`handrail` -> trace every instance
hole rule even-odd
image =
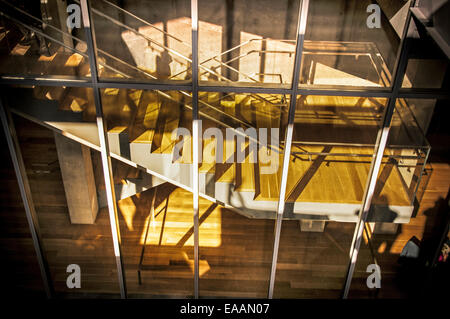
[[[259,38],[253,38],[239,44],[234,47],[222,52],[221,53],[209,58],[208,59],[203,61],[202,63],[205,63],[210,61],[215,58],[218,58],[235,50],[243,46],[255,41],[269,41],[267,40],[273,41],[286,42],[290,42],[294,43],[297,41],[293,40],[279,39]]]
[[[92,12],[130,31],[152,43],[177,56],[186,61],[191,64],[193,60],[176,51],[152,39],[131,27],[130,27],[115,19],[107,15],[96,9],[92,8]],[[199,65],[199,67],[217,76],[226,80],[228,80],[228,79],[220,74],[202,65]],[[79,0],[73,0],[78,3],[79,3]]]
[[[333,156],[364,157],[373,157],[373,154],[355,153],[342,153],[320,152],[313,152],[305,151],[301,152],[297,151],[293,151],[290,153],[295,154],[301,155],[316,156]],[[422,157],[419,152],[418,156],[409,155],[403,155],[387,154],[383,154],[382,157],[394,158],[409,159],[421,159]]]
[[[13,21],[50,40],[61,45],[62,46],[79,54],[86,58],[89,56],[83,52],[69,46],[64,43],[49,36],[41,31],[22,22],[0,11],[0,15],[2,15]],[[104,51],[99,49],[99,52],[144,74],[153,79],[158,79],[147,72],[132,65]],[[200,103],[222,114],[235,120],[248,127],[253,127],[248,123],[243,121],[199,99]],[[127,78],[131,78],[132,77],[106,64],[99,61],[99,65],[100,65]],[[9,5],[18,11],[42,23],[43,21],[18,8],[4,0],[0,0],[0,1]],[[81,43],[85,43],[84,41],[49,24],[45,24],[55,30],[76,40]],[[322,143],[293,141],[293,144],[314,145],[323,145],[328,144],[333,145],[337,145],[337,143]],[[203,116],[219,124],[232,128],[232,127],[224,123],[205,113],[200,112],[202,116]],[[420,154],[417,150],[421,148],[429,148],[429,145],[419,147],[390,145],[391,149],[397,147],[402,148],[412,148],[416,149],[416,153]],[[175,100],[170,96],[161,91],[157,90],[160,95],[179,103],[179,101]],[[353,146],[374,146],[372,145],[356,144]],[[189,93],[183,91],[179,91],[183,94],[190,97]],[[191,108],[188,104],[184,104],[186,107]],[[344,143],[345,147],[351,144]],[[418,159],[422,157],[419,154]],[[247,135],[243,134],[242,135],[247,137]],[[239,135],[241,133],[237,131]],[[416,158],[415,156],[410,158]]]
[[[191,59],[176,51],[150,38],[138,31],[130,27],[111,17],[103,13],[96,9],[92,8],[92,11],[98,15],[103,17],[108,20],[109,20],[118,25],[136,34],[137,35],[142,37],[148,41],[156,45],[181,58],[190,63],[192,63],[192,59]],[[218,73],[213,70],[208,68],[203,65],[199,64],[199,67],[216,76],[226,81],[231,82],[229,79],[219,73]],[[75,1],[79,3],[79,0],[75,0]],[[261,99],[265,99],[262,96]],[[243,122],[239,120],[235,119],[241,122]]]
[[[142,37],[148,41],[158,46],[179,57],[192,64],[192,59],[191,59],[176,51],[148,37],[137,30],[128,26],[121,22],[105,14],[94,8],[91,10],[98,15],[136,34],[137,35]],[[228,82],[233,82],[227,78],[219,73],[218,73],[213,70],[206,67],[200,63],[198,67],[203,69],[207,72],[216,76]],[[166,34],[169,34],[164,31],[159,29],[142,19],[130,13],[129,14],[138,19],[144,23],[153,27]],[[268,101],[256,94],[255,95],[260,99],[264,100],[269,103],[274,104]],[[126,13],[127,11],[117,6],[113,5]],[[176,75],[175,76],[179,76],[178,75],[188,71],[189,68],[184,71]],[[245,74],[237,70],[235,71],[241,74]],[[75,2],[79,3],[79,0],[75,0]],[[218,63],[222,64],[227,66],[221,62]],[[173,78],[174,76],[172,76],[169,79]],[[109,1],[108,3],[112,5]],[[102,0],[106,2],[106,0]]]
[[[72,48],[64,43],[49,36],[43,32],[20,21],[6,14],[0,10],[0,15],[4,16],[14,22],[19,24],[32,31],[60,45],[81,55],[86,58],[89,58],[88,55],[83,52],[76,49]],[[242,132],[230,126],[203,112],[199,111],[200,115],[213,121],[223,126],[230,128],[240,135],[247,137],[251,140],[260,144],[260,142],[256,140]],[[99,62],[99,64],[116,72],[127,78],[132,78],[130,76],[109,66],[109,65]],[[199,100],[200,103],[205,105],[227,116],[234,118],[233,116],[218,109],[213,106],[208,104],[203,101]],[[154,90],[159,94],[170,100],[175,102],[180,103],[179,101],[171,97],[170,95],[159,90]],[[248,127],[253,127],[245,122],[237,118],[234,119],[240,122]],[[180,91],[183,95],[187,96],[191,96],[188,92]],[[190,109],[193,107],[186,103],[183,103],[184,106]],[[157,78],[147,73],[151,78],[155,79]]]
[[[1,15],[16,23],[21,25],[30,30],[50,40],[51,41],[56,43],[86,58],[90,57],[85,53],[81,51],[71,47],[64,43],[56,39],[55,39],[41,31],[18,20],[12,17],[0,10],[0,15]],[[99,62],[99,66],[100,65],[111,70],[112,71],[127,77],[128,76],[124,73],[108,65],[101,62]]]
[[[37,30],[37,34],[38,33],[51,40],[52,41],[62,45],[67,49],[72,50],[81,55],[87,58],[88,56],[83,52],[69,46],[60,42],[60,41],[53,38],[43,33],[39,30]],[[50,24],[46,24],[46,26],[60,33],[65,36],[67,36],[76,41],[83,44],[86,44],[86,42],[71,34],[65,32],[54,26]],[[23,14],[41,23],[45,23],[44,21],[34,16],[4,0],[0,0],[2,2],[12,7]],[[129,67],[144,72],[144,71],[116,57],[100,49],[98,49],[99,52],[119,62],[124,64]],[[3,15],[16,22],[21,24],[30,29],[34,32],[36,32],[34,28],[27,25],[19,21],[0,11]],[[109,69],[124,76],[124,73],[106,64],[99,62],[100,65]]]
[[[36,33],[41,35],[52,41],[61,45],[70,50],[72,50],[86,58],[89,56],[83,52],[69,46],[47,35],[41,31],[34,28],[25,24],[17,19],[13,18],[1,11],[0,13],[15,22],[20,24]],[[122,60],[114,56],[103,50],[98,49],[99,52],[135,70],[144,74],[152,79],[158,79],[149,73]],[[199,101],[204,105],[226,116],[230,117],[234,120],[248,127],[251,127],[251,124],[247,123],[207,103],[203,101]],[[50,24],[45,24],[48,26],[64,35],[66,35],[76,40],[81,43],[85,43],[84,41],[70,34],[65,32]],[[127,78],[132,78],[125,73],[118,70],[106,64],[99,61],[99,65],[100,65]],[[3,0],[0,1],[5,3],[9,5],[18,11],[37,21],[44,23],[43,21],[38,18],[33,16],[9,3]],[[190,96],[190,94],[181,90],[180,92],[187,96]],[[168,97],[162,91],[161,93],[166,97]],[[211,117],[212,121],[215,119]]]
[[[191,48],[191,45],[163,30],[162,30],[154,25],[143,19],[120,7],[106,0],[102,0],[102,1],[111,6],[123,12],[128,15],[145,24],[168,36],[169,37],[176,40],[184,45],[189,48]]]
[[[361,147],[372,148],[376,145],[374,144],[349,143],[327,142],[318,142],[298,141],[292,141],[293,146],[300,148],[302,148],[301,147],[297,145],[321,146],[325,146],[350,147]],[[423,146],[399,145],[388,145],[387,148],[390,149],[414,149],[417,155],[421,152],[425,154],[430,148],[429,144],[428,146]],[[282,145],[285,142],[281,142]]]

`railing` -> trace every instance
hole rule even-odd
[[[64,43],[46,34],[45,33],[14,18],[1,11],[0,14],[14,22],[21,25],[26,28],[72,51],[81,55],[86,58],[88,58],[87,54],[81,51],[71,47]],[[157,78],[151,74],[118,58],[103,50],[98,49],[98,52],[126,66],[143,74],[152,79],[156,80]],[[243,121],[203,101],[198,101],[203,105],[225,116],[229,117],[247,127],[251,127],[251,124]],[[86,44],[84,41],[70,34],[65,32],[50,24],[44,24],[49,28],[82,44]],[[4,0],[0,0],[2,2],[6,4],[30,18],[31,18],[40,23],[45,23],[44,21],[28,13]],[[126,78],[132,78],[131,76],[105,63],[98,61],[99,64],[109,70]],[[213,117],[211,117],[206,114],[201,114],[204,116],[216,122],[218,121]],[[167,98],[172,99],[170,96],[161,91],[157,91]],[[188,92],[181,91],[181,93],[187,96],[191,96]],[[220,121],[219,123],[223,125]],[[188,105],[184,105],[189,107]]]
[[[87,59],[89,58],[87,54],[68,45],[46,34],[42,31],[26,24],[12,17],[0,10],[0,14],[10,20],[44,37],[49,40],[62,46],[63,47],[80,55]],[[200,115],[220,125],[231,129],[238,135],[242,136],[261,146],[261,142],[229,125],[204,112],[199,111]],[[221,114],[249,128],[254,128],[251,124],[246,122],[211,105],[199,99],[200,104]],[[124,61],[102,50],[98,49],[99,52],[143,74],[152,79],[156,80],[157,78],[151,74],[141,69],[131,65]],[[84,41],[70,34],[65,32],[50,24],[45,25],[61,34],[79,42],[80,43],[86,44]],[[45,23],[40,19],[18,8],[6,1],[0,0],[2,2],[10,6],[19,12],[31,18],[40,23]],[[131,76],[98,60],[98,64],[126,78],[132,78]],[[174,102],[179,103],[180,102],[161,90],[154,90],[160,95]],[[277,152],[282,152],[282,148],[276,147],[270,144],[269,148]],[[180,93],[191,98],[190,92],[180,91]],[[191,110],[192,106],[186,103],[182,103],[182,105]]]
[[[143,38],[161,48],[171,53],[185,61],[187,66],[192,64],[192,59],[156,41],[136,30],[113,18],[94,8],[93,7],[92,12],[112,22],[117,25],[126,29]],[[148,26],[149,26],[165,35],[169,36],[177,41],[190,48],[190,45],[164,31],[141,18],[105,0],[101,0],[104,2],[134,18]],[[211,74],[227,82],[233,82],[226,77],[212,69],[207,67],[200,63],[199,66],[204,72]],[[257,94],[253,94],[251,95],[267,103],[272,104],[272,102],[264,98]],[[187,69],[178,74],[169,77],[169,80],[177,77],[186,72],[191,68],[187,67]],[[235,71],[244,76],[246,76],[246,74],[236,70]],[[227,68],[227,65],[221,62],[219,63]],[[75,0],[75,2],[79,3],[79,0]],[[247,122],[247,126],[249,125]]]

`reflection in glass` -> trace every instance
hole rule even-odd
[[[284,220],[282,225],[274,291],[274,298],[296,298],[335,299],[339,298],[343,287],[348,263],[349,253],[355,223],[341,223],[332,221],[316,220]]]
[[[189,298],[193,296],[193,206],[191,193],[165,181],[192,188],[192,170],[191,129],[192,123],[191,98],[188,92],[107,88],[100,91],[110,149],[116,158],[112,161],[114,181],[122,240],[128,293],[132,297],[154,298],[159,297],[170,297]],[[165,180],[150,174],[159,173]],[[185,133],[180,138],[178,132]]]
[[[95,27],[95,34],[100,72],[100,78],[126,78],[156,80],[190,80],[190,72],[184,72],[190,68],[191,60],[191,35],[190,2],[185,0],[176,2],[160,1],[145,1],[145,7],[142,2],[130,1],[121,1],[119,5],[107,0],[92,1],[92,16]]]
[[[412,258],[410,263],[399,257],[407,242],[411,240],[415,244],[419,244],[421,248],[420,255],[426,259],[427,240],[423,241],[426,236],[427,228],[437,216],[435,207],[428,209],[439,202],[431,201],[423,194],[432,174],[432,169],[427,164],[430,146],[425,136],[431,121],[431,117],[437,101],[422,99],[397,99],[388,140],[372,199],[373,206],[368,217],[360,250],[349,296],[351,298],[403,298],[412,297],[417,289],[422,287],[420,281],[412,282],[410,276],[417,272]],[[369,273],[365,271],[370,264],[377,264],[380,270],[381,280],[381,286],[377,289],[368,287],[366,283]]]
[[[215,198],[220,202],[232,207],[234,209],[224,209],[205,201],[201,201],[200,214],[200,296],[262,298],[267,296],[273,241],[274,218],[279,196],[284,131],[286,126],[288,100],[284,95],[256,94],[243,94],[208,92],[199,92],[199,107],[202,124],[202,157],[199,173],[200,192]]]
[[[8,291],[8,296],[15,298],[31,297],[32,298],[45,298],[44,286],[42,281],[38,262],[27,220],[25,211],[12,161],[9,159],[7,142],[2,129],[0,136],[0,146],[5,152],[5,158],[0,169],[0,173],[2,177],[2,183],[0,183],[0,190],[2,195],[0,203],[0,232],[2,235],[0,239],[0,253],[3,262],[2,269],[4,276],[2,280],[2,288]]]
[[[415,38],[410,40],[412,44],[408,53],[407,59],[407,66],[402,84],[402,88],[449,88],[450,69],[449,65],[448,58],[431,38]]]
[[[382,87],[387,87],[391,85],[391,78],[410,2],[393,1],[374,4],[371,0],[338,0],[321,0],[319,1],[310,1],[305,37],[300,83],[303,86],[323,86]]]
[[[96,112],[93,94],[93,89],[80,87],[67,87],[37,86],[31,87],[25,86],[9,88],[5,97],[12,112],[20,115],[32,121],[45,125],[50,128],[60,132],[71,138],[80,139],[86,145],[93,147],[100,147],[96,118]]]
[[[23,75],[51,75],[75,77],[90,77],[89,60],[87,54],[87,49],[83,30],[79,28],[69,29],[66,23],[67,15],[65,2],[48,1],[41,5],[38,1],[30,1],[25,5],[25,1],[1,1],[0,14],[0,73],[4,74]]]
[[[268,1],[240,1],[236,2],[222,1],[199,1],[199,80],[212,84],[225,84],[229,82],[245,82],[245,85],[252,85],[264,83],[280,86],[291,83],[294,62],[296,31],[299,1],[280,2]]]
[[[119,297],[119,287],[107,205],[100,200],[105,194],[103,172],[99,153],[82,144],[55,131],[29,121],[19,116],[15,116],[15,125],[25,165],[42,237],[43,249],[48,261],[52,282],[57,297],[84,296],[94,297],[99,296]]]

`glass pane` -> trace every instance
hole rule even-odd
[[[292,298],[335,299],[340,298],[344,284],[349,258],[349,254],[355,223],[341,223],[333,221],[317,220],[300,220],[284,219],[282,225],[274,291],[274,298]]]
[[[204,264],[205,269],[200,278],[200,296],[265,298],[267,294],[273,243],[274,218],[279,196],[279,189],[281,180],[284,131],[286,127],[288,101],[285,96],[279,95],[220,93],[216,92],[199,92],[199,105],[202,128],[202,157],[199,173],[200,192],[215,198],[221,203],[231,206],[233,210],[218,208],[205,202],[203,210],[204,222],[200,227],[200,255],[205,257]],[[243,252],[236,255],[236,251]]]
[[[172,185],[192,186],[192,152],[191,148],[192,116],[190,97],[189,93],[177,91],[154,91],[127,89],[102,89],[101,94],[103,109],[107,125],[109,145],[114,157],[113,164],[114,181],[122,240],[128,292],[130,296],[139,298],[174,297],[184,298],[193,296],[193,212],[192,193]]]
[[[448,153],[447,148],[448,130],[444,123],[446,120],[448,101],[432,99],[397,99],[387,145],[373,196],[373,204],[369,217],[360,254],[358,258],[357,269],[350,296],[354,298],[404,298],[416,296],[424,291],[432,292],[424,289],[425,281],[419,279],[423,269],[431,264],[439,238],[443,233],[438,229],[446,224],[442,221],[448,209],[446,197],[448,198],[448,160],[441,161]],[[373,267],[370,273],[366,271],[367,267],[373,264],[379,265],[380,287],[373,287],[376,281],[374,274],[370,280],[372,286],[368,288],[366,281],[368,276],[375,273]],[[430,146],[426,137],[433,137],[433,148],[430,156]],[[427,286],[431,281],[431,277],[427,276]],[[430,158],[433,163],[429,166]],[[394,184],[393,188],[386,187]]]
[[[373,197],[373,203],[360,252],[350,294],[350,298],[405,298],[416,297],[423,293],[430,294],[438,293],[435,289],[427,288],[436,285],[435,280],[442,280],[438,276],[434,279],[430,274],[437,274],[436,267],[432,264],[446,223],[445,219],[448,213],[448,126],[446,122],[448,117],[448,100],[424,99],[398,99],[385,152]],[[374,264],[379,266],[380,286],[375,288],[376,279],[374,267],[368,272],[367,267]],[[371,275],[370,286],[366,283],[369,275]],[[390,190],[387,185],[396,185]],[[432,147],[427,143],[430,137]]]
[[[10,158],[6,141],[3,130],[0,131],[0,145],[5,152],[4,155],[7,159],[3,161],[0,171],[1,180],[0,187],[1,194],[0,207],[0,232],[2,235],[0,238],[0,254],[2,257],[2,269],[4,276],[2,282],[2,286],[7,292],[9,297],[16,298],[30,297],[31,298],[44,298],[46,297],[38,263],[21,196],[13,164]]]
[[[225,1],[218,2],[204,1],[199,1],[199,80],[204,84],[220,85],[229,82],[244,82],[246,86],[264,83],[273,86],[287,86],[292,80],[299,1],[277,2],[266,0],[264,1],[239,1],[235,2]]]
[[[449,88],[450,75],[448,58],[436,44],[432,38],[428,37],[417,38],[411,39],[412,42],[411,49],[408,53],[407,62],[407,66],[402,84],[402,88]]]
[[[377,186],[373,197],[374,209],[374,220],[378,220],[380,214],[386,216],[391,215],[390,219],[384,222],[407,223],[413,213],[414,207],[414,200],[418,185],[420,181],[430,148],[424,133],[430,122],[435,102],[436,101],[430,100],[398,99],[396,102],[395,111],[392,121],[390,134],[382,163],[378,177]],[[385,212],[377,211],[377,209],[388,210],[390,212]]]
[[[151,0],[138,2],[134,1],[122,1],[118,4],[105,0],[92,2],[92,15],[95,27],[95,34],[100,72],[100,78],[125,78],[153,80],[190,80],[190,72],[185,71],[191,67],[191,37],[190,0],[174,1],[159,1]]]
[[[99,145],[98,130],[96,120],[96,112],[92,88],[72,87],[30,86],[18,86],[10,88],[6,93],[5,97],[12,112],[20,115],[30,120],[62,133],[66,136],[73,139],[80,140],[83,144],[99,149]]]
[[[286,208],[282,226],[274,296],[278,298],[339,298],[343,288],[348,262],[350,247],[359,210],[360,210],[373,153],[375,141],[387,99],[354,97],[324,96],[298,96],[294,123],[293,142],[290,159],[286,193]]]
[[[67,5],[65,1],[47,1],[43,3],[36,1],[29,2],[21,1],[2,1],[0,9],[0,73],[14,75],[48,75],[70,77],[90,77],[90,70],[84,31],[81,27],[69,29],[66,22],[68,18]]]
[[[206,200],[200,200],[200,280],[199,285],[200,297],[225,298],[267,298],[268,284],[272,258],[274,219],[258,219],[250,218],[248,214],[237,211],[222,208]]]
[[[57,297],[119,297],[119,289],[115,258],[109,220],[108,208],[101,200],[105,192],[103,173],[100,157],[100,153],[70,138],[43,126],[43,122],[35,123],[16,115],[15,122],[38,219],[43,241],[42,245],[47,258],[53,284]]]
[[[319,1],[310,1],[306,30],[300,81],[300,86],[329,87],[336,86],[369,87],[374,88],[387,87],[391,86],[391,78],[404,25],[410,2],[400,1],[385,1],[375,4],[369,0],[321,0]]]
[[[338,96],[305,96],[298,96],[295,115],[294,138],[294,145],[298,142],[307,143],[320,146],[329,143],[336,145],[349,146],[373,146],[375,142],[378,131],[382,118],[387,99],[383,98],[350,97]]]

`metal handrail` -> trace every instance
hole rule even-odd
[[[130,27],[115,19],[107,15],[96,9],[92,8],[92,12],[130,31],[152,43],[177,56],[186,61],[191,64],[193,60],[176,51],[152,39],[131,27]],[[199,65],[199,67],[221,78],[224,78],[224,80],[229,80],[225,78],[225,77],[218,73],[202,65]],[[79,0],[73,0],[78,3],[79,3]]]
[[[0,12],[1,14],[5,16],[9,19],[15,22],[20,24],[36,33],[37,33],[52,41],[61,45],[68,49],[73,51],[81,55],[86,58],[89,56],[83,52],[69,46],[47,35],[41,31],[34,28],[14,18],[13,18],[1,11]],[[135,70],[144,74],[152,79],[158,79],[149,73],[122,60],[101,49],[98,49],[99,52],[107,56],[112,59],[121,63]],[[234,120],[248,127],[252,127],[250,124],[235,117],[203,101],[199,101],[204,105],[226,116],[230,117]],[[114,68],[105,63],[99,61],[98,64],[106,68],[127,78],[132,78],[125,73]],[[50,24],[45,24],[53,29],[62,34],[70,37],[81,43],[85,43],[84,41],[70,34],[65,32]],[[5,3],[9,5],[18,11],[39,22],[44,23],[43,21],[18,8],[4,0],[0,0],[0,1]],[[181,90],[180,92],[187,96],[190,96],[190,94]],[[161,93],[166,97],[168,97],[162,91]]]
[[[189,63],[192,63],[192,59],[191,59],[176,51],[150,38],[138,31],[107,15],[103,13],[96,9],[92,8],[92,11],[98,15],[103,17],[108,20],[130,31],[152,43],[177,56],[183,59]],[[219,73],[218,73],[213,70],[208,68],[203,65],[199,64],[199,67],[216,76],[226,81],[231,82],[229,79]],[[239,122],[244,123],[244,122],[236,118],[234,119]],[[75,0],[75,2],[79,3],[79,0]],[[261,100],[265,98],[260,97]],[[215,109],[220,112],[222,111]],[[172,75],[169,79],[173,77]]]
[[[145,24],[166,35],[171,38],[176,40],[184,45],[190,49],[191,45],[178,38],[167,32],[159,28],[145,20],[118,6],[106,0],[102,0],[102,1],[111,6],[134,18],[139,21]]]
[[[221,53],[209,58],[208,59],[203,61],[202,63],[205,63],[210,61],[213,59],[218,58],[235,50],[243,46],[255,41],[266,41],[270,40],[273,41],[286,42],[290,42],[294,43],[297,41],[295,40],[278,39],[258,38],[254,38],[243,42],[236,46],[228,50],[221,52]]]
[[[356,157],[371,157],[375,156],[373,154],[355,153],[342,153],[320,152],[313,152],[305,151],[301,152],[297,151],[293,151],[292,154],[304,155],[313,156],[335,156]],[[407,155],[384,154],[383,155],[382,157],[392,158],[411,159],[420,159],[424,157],[420,153],[416,156],[411,155]]]
[[[250,43],[254,41],[266,41],[268,40],[284,42],[291,42],[295,43],[295,40],[275,39],[266,39],[254,38],[243,42],[236,46],[232,48],[222,52],[199,63],[199,65],[202,65],[212,60],[215,60],[222,65],[226,65],[226,64],[231,62],[233,59],[229,61],[224,62],[219,60],[218,58],[230,52]],[[178,76],[184,73],[184,72],[188,72],[189,69],[186,69],[172,76],[173,77]],[[296,53],[294,52],[288,52],[280,51],[280,52],[285,53]],[[243,72],[236,70],[234,70],[240,74]],[[245,54],[240,57],[243,57],[249,54]],[[279,51],[273,51],[274,53],[278,53]],[[256,50],[251,50],[256,52],[258,51]]]
[[[67,49],[72,50],[81,55],[87,58],[88,56],[83,52],[69,46],[60,42],[60,41],[53,38],[43,33],[39,30],[37,30],[19,21],[0,11],[5,16],[9,19],[21,24],[35,32],[44,36],[52,41],[62,45]],[[86,42],[71,34],[65,32],[54,26],[50,24],[44,24],[48,27],[60,33],[65,36],[67,36],[76,41],[83,44],[86,44]],[[98,49],[99,52],[129,67],[141,72],[146,72],[114,56],[105,51]],[[9,3],[8,1],[0,0],[2,2],[12,7],[23,14],[41,23],[45,23],[44,21]],[[124,76],[124,73],[106,64],[99,62],[100,65],[109,69]]]
[[[189,63],[192,63],[192,59],[191,59],[176,51],[150,38],[138,31],[105,14],[94,8],[91,8],[93,12],[118,25],[142,37],[148,41],[154,44],[183,59]],[[102,1],[127,14],[147,25],[152,27],[157,30],[169,36],[186,45],[188,44],[166,32],[158,28],[150,23],[123,9],[118,6],[113,4],[106,0],[102,0]],[[205,70],[205,72],[212,74],[226,81],[231,82],[229,79],[213,70],[206,67],[200,63],[199,67]],[[189,68],[181,72],[168,78],[170,79],[180,75],[189,70]],[[264,98],[259,96],[258,94],[253,94],[267,103],[274,104]],[[228,67],[230,67],[224,63],[220,61],[216,61],[222,65]],[[247,75],[237,70],[233,70],[240,74]],[[75,0],[75,2],[79,3],[79,0]]]
[[[60,45],[81,55],[86,58],[89,58],[88,55],[83,52],[76,49],[72,48],[64,43],[49,36],[43,32],[20,21],[0,11],[0,15],[4,16],[9,19],[16,23],[21,25],[30,30]],[[260,142],[232,127],[203,112],[199,111],[200,115],[226,127],[230,128],[236,132],[236,134],[241,135],[248,138],[254,142],[261,144]],[[118,73],[127,78],[132,78],[130,76],[109,66],[109,65],[99,62],[99,64],[113,71]],[[170,100],[179,103],[181,102],[171,97],[170,95],[159,90],[154,90],[159,94]],[[204,102],[199,100],[199,102],[227,116],[234,117],[229,114],[222,111]],[[248,127],[252,127],[251,125],[236,118],[235,120],[239,121],[243,124]],[[191,96],[188,92],[180,91],[183,95],[187,96]],[[184,106],[190,109],[193,107],[188,104],[183,103]],[[157,78],[147,73],[147,75],[154,79]],[[275,148],[271,146],[271,150]]]

